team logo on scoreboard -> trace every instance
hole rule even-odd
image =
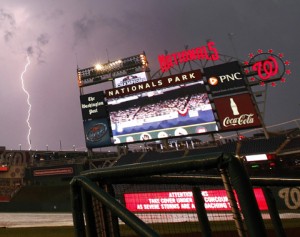
[[[260,49],[256,53],[258,54],[249,53],[249,60],[244,62],[245,71],[244,69],[245,75],[249,78],[250,82],[259,84],[263,87],[266,83],[270,83],[274,88],[276,85],[276,81],[281,81],[283,84],[286,80],[285,76],[290,75],[292,71],[287,67],[290,65],[290,61],[286,60],[283,60],[285,54],[281,53],[275,54],[271,48],[266,52]]]
[[[105,135],[108,130],[106,125],[103,123],[99,123],[97,124],[96,124],[88,130],[88,131],[86,135],[87,140],[94,142],[100,141],[104,135]]]
[[[186,63],[191,61],[198,60],[215,61],[219,60],[219,53],[217,49],[214,42],[210,41],[207,45],[191,49],[185,50],[178,52],[165,55],[160,55],[159,54],[158,59],[160,66],[160,68],[162,72],[166,72],[172,68],[176,65],[178,65],[182,63]]]

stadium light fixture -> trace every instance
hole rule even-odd
[[[100,64],[96,64],[95,66],[95,70],[99,71],[104,67]]]
[[[148,63],[145,54],[139,54],[133,56],[113,61],[110,61],[106,63],[102,64],[97,63],[97,64],[91,67],[82,69],[77,68],[77,78],[79,87],[91,85],[101,83],[99,82],[104,82],[108,80],[125,75],[131,74],[144,71],[148,68]]]

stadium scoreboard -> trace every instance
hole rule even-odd
[[[80,96],[83,122],[86,144],[87,148],[94,148],[114,145],[174,138],[226,131],[232,131],[262,126],[259,114],[241,66],[237,61],[217,65],[197,70],[193,70],[150,80],[148,73],[148,66],[145,54],[141,54],[89,68],[77,70],[79,87],[94,85],[111,79],[113,88]]]

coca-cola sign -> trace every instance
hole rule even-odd
[[[253,119],[254,114],[242,114],[242,115],[236,118],[234,118],[226,117],[223,121],[223,126],[226,127],[242,125],[252,124],[254,121],[254,117]]]
[[[230,96],[214,99],[214,102],[219,119],[222,130],[234,130],[243,129],[247,128],[260,127],[261,125],[256,109],[252,100],[250,94],[247,93],[243,94]]]

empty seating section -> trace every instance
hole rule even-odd
[[[157,161],[167,159],[178,158],[183,156],[184,155],[184,151],[180,150],[182,151],[175,151],[165,152],[161,152],[151,151],[146,153],[142,159],[141,162],[146,162]]]
[[[119,159],[115,164],[115,166],[125,165],[127,164],[138,163],[140,158],[141,158],[142,155],[144,155],[143,152],[131,152],[125,155],[122,155]]]
[[[10,200],[14,195],[20,188],[21,187],[15,186],[2,186],[1,184],[0,189],[0,202],[3,202],[10,201]]]
[[[250,154],[269,153],[273,152],[285,141],[286,137],[284,136],[280,136],[278,137],[272,137],[268,139],[263,139],[243,140],[242,143],[240,154]]]
[[[115,165],[119,165],[135,163],[139,162],[140,163],[145,162],[156,161],[165,159],[169,159],[186,156],[187,157],[202,154],[206,154],[219,152],[230,153],[237,153],[237,141],[228,140],[225,144],[218,143],[214,143],[204,144],[196,147],[192,149],[183,149],[169,151],[167,150],[161,150],[140,152],[131,152],[125,155],[122,155]],[[274,153],[284,142],[287,139],[286,136],[280,136],[276,137],[272,137],[268,139],[264,138],[254,139],[247,139],[240,141],[241,146],[239,150],[240,155],[254,154],[267,153]],[[299,147],[300,139],[296,139],[287,144],[287,148],[295,148]]]
[[[285,150],[292,150],[296,148],[299,148],[300,142],[300,137],[297,137],[293,139],[288,143],[287,144],[285,147]]]

